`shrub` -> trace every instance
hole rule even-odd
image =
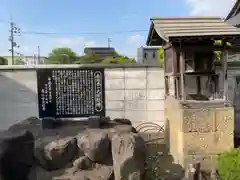
[[[240,179],[240,149],[238,148],[228,151],[223,153],[219,155],[218,159],[217,160],[217,167],[219,174],[221,178],[219,179],[224,180],[235,180]]]
[[[6,58],[2,57],[0,57],[0,65],[7,65],[8,64],[8,60]]]

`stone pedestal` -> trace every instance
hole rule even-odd
[[[167,135],[169,150],[173,157],[175,162],[185,167],[190,163],[194,161],[202,161],[201,166],[204,169],[209,169],[213,166],[215,161],[218,154],[234,147],[234,109],[231,105],[225,108],[223,102],[213,103],[184,103],[178,102],[178,106],[174,105],[170,106],[170,104],[177,103],[173,101],[169,101],[165,103],[167,108],[171,107],[169,112],[167,114],[168,122],[168,126],[166,130],[169,132]]]

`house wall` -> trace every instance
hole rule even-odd
[[[159,53],[158,48],[148,48],[140,47],[139,49],[138,47],[137,54],[137,58],[138,58],[137,60],[139,63],[146,64],[150,65],[159,64]],[[146,59],[145,56],[145,52],[146,54]]]
[[[99,57],[104,59],[105,58],[107,57],[116,55],[117,52],[116,52],[114,48],[101,47],[97,48],[98,47],[94,48],[88,47],[84,49],[84,53],[90,55],[94,55],[99,56]]]

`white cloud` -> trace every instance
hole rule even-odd
[[[237,0],[186,0],[186,2],[191,11],[191,15],[195,15],[212,16],[219,16],[224,18],[229,12],[233,6],[236,1]]]
[[[128,39],[128,41],[132,42],[136,43],[134,42],[140,43],[138,42],[143,42],[144,41],[144,37],[138,34],[136,35],[130,36]]]
[[[137,49],[142,46],[144,46],[145,42],[145,37],[142,35],[136,34],[138,35],[133,35],[126,38],[126,41],[120,46],[122,47],[117,49],[119,52],[120,53],[127,56],[135,58],[137,57]]]

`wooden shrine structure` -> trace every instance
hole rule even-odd
[[[147,41],[147,46],[162,46],[164,50],[164,57],[165,63],[164,67],[165,77],[165,120],[166,142],[173,157],[175,162],[180,164],[184,167],[193,161],[202,161],[203,164],[202,169],[210,169],[218,154],[224,151],[234,147],[234,107],[232,102],[228,100],[227,65],[228,51],[236,51],[240,52],[239,48],[231,46],[231,43],[236,42],[240,37],[240,30],[226,23],[221,19],[217,17],[183,17],[181,18],[167,17],[165,18],[152,18]],[[217,53],[221,56],[222,64],[222,76],[215,71],[214,62]]]

